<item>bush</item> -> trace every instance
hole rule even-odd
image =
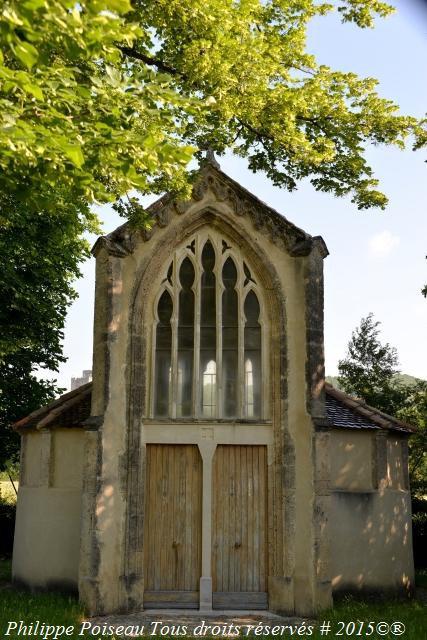
[[[427,568],[427,500],[418,498],[413,498],[412,502],[413,518],[412,516],[413,532],[414,563],[416,568]]]
[[[0,540],[0,557],[6,558],[11,557],[13,549],[13,543],[15,523],[16,505],[4,501],[0,501],[0,529],[1,533]]]

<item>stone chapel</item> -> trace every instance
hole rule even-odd
[[[211,159],[201,168],[190,202],[180,202],[168,193],[149,208],[155,224],[150,231],[132,231],[127,224],[98,239],[93,249],[96,262],[93,379],[15,424],[22,437],[21,471],[13,563],[13,580],[32,588],[75,590],[91,614],[158,608],[262,610],[307,616],[331,605],[339,593],[397,593],[411,590],[413,575],[407,441],[412,428],[325,384],[323,346],[323,261],[329,253],[322,238],[310,236],[232,180]]]

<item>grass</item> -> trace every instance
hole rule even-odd
[[[16,504],[17,497],[14,489],[10,481],[11,480],[0,480],[0,496],[1,500],[7,503],[12,504]],[[18,481],[14,481],[17,490],[20,483]]]
[[[5,634],[9,621],[24,621],[25,625],[38,621],[53,625],[74,626],[78,631],[80,621],[85,615],[82,607],[75,598],[65,596],[55,593],[32,594],[10,589],[2,589],[0,593],[0,633]],[[78,638],[77,631],[69,638]],[[32,636],[38,640],[41,636]],[[18,637],[11,634],[11,638]],[[67,638],[64,634],[63,638]]]
[[[368,631],[366,624],[372,621],[375,625],[383,620],[390,624],[397,621],[403,622],[406,628],[401,640],[424,640],[427,636],[427,605],[417,600],[405,601],[391,601],[383,603],[364,603],[349,598],[339,603],[334,609],[321,613],[311,636],[293,635],[296,639],[307,637],[313,640],[360,638],[370,638],[370,640],[395,640],[398,636],[390,634],[380,635],[376,633],[365,635],[365,630]],[[38,620],[51,625],[74,626],[74,632],[71,636],[62,635],[59,639],[72,638],[85,638],[89,640],[102,637],[86,632],[84,636],[79,636],[80,624],[84,616],[84,609],[75,598],[54,593],[32,594],[8,588],[7,584],[10,580],[11,561],[0,560],[0,636],[6,632],[8,621],[23,621],[27,625]],[[318,623],[324,620],[331,622],[331,633],[327,636],[320,634]],[[345,625],[352,621],[356,622],[356,628],[352,634],[345,631]],[[427,570],[417,573],[423,580],[427,578]],[[341,636],[335,635],[343,625],[339,623],[344,623],[344,631]],[[357,634],[361,622],[366,622],[361,634]],[[31,636],[35,640],[42,640],[43,636]],[[274,637],[271,635],[262,635],[258,638]],[[11,635],[5,637],[12,639],[19,637]],[[111,640],[114,640],[114,636],[103,636]],[[240,638],[246,637],[242,632]],[[222,638],[221,634],[215,638]],[[165,640],[169,636],[162,636]]]
[[[375,603],[357,602],[349,598],[340,603],[332,610],[322,613],[318,620],[329,620],[335,633],[342,625],[337,624],[341,621],[347,623],[352,621],[356,622],[360,621],[378,623],[384,621],[390,624],[397,621],[404,623],[406,631],[401,637],[405,640],[422,640],[427,638],[427,609],[425,604],[417,600],[413,600],[405,602],[397,601],[390,601],[382,603]],[[366,636],[363,629],[361,636],[357,636],[358,626],[356,623],[356,630],[352,635],[344,633],[341,637],[330,634],[330,638],[369,637],[373,640],[379,640],[383,638],[390,640],[398,637],[390,633],[381,636],[375,632],[370,636]],[[311,638],[317,640],[323,637],[318,630]],[[368,630],[365,624],[364,629]]]

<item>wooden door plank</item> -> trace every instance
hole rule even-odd
[[[161,594],[157,600],[164,602],[174,600],[174,592],[177,605],[194,596],[182,597],[183,593],[198,593],[201,570],[201,524],[202,502],[202,464],[197,445],[167,445],[149,444],[147,448],[147,488],[145,512],[145,543],[144,547],[145,585],[144,602],[156,603],[156,594]]]
[[[267,568],[267,460],[266,446],[236,445],[219,445],[214,456],[213,469],[214,484],[213,491],[212,571],[214,598],[214,607],[218,608],[220,602],[227,608],[232,608],[231,604],[245,601],[258,602],[260,607],[266,602]],[[227,598],[217,594],[229,594],[230,598],[227,607]],[[254,596],[248,597],[248,593]]]

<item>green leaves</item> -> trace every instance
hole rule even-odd
[[[76,167],[80,169],[84,163],[85,159],[82,151],[80,145],[64,144],[63,148],[65,153],[74,165]]]
[[[401,408],[404,395],[402,388],[395,381],[395,377],[398,372],[398,358],[396,350],[388,344],[382,344],[379,339],[379,322],[374,320],[372,312],[366,318],[362,318],[360,325],[352,334],[345,359],[339,361],[338,367],[339,373],[338,382],[345,391],[364,399],[366,403],[392,415],[396,415],[397,411]]]
[[[246,158],[253,171],[264,171],[276,185],[295,190],[300,180],[308,177],[316,189],[350,197],[359,208],[385,207],[386,201],[363,155],[368,143],[403,145],[408,134],[416,133],[418,146],[425,140],[425,125],[398,113],[397,105],[378,96],[374,80],[320,66],[305,50],[306,30],[309,20],[333,10],[333,5],[312,0],[253,0],[233,4],[226,0],[158,0],[155,4],[134,0],[93,1],[51,0],[5,0],[0,13],[0,164],[0,189],[19,191],[25,182],[27,198],[37,207],[41,183],[60,184],[91,201],[109,201],[132,190],[188,189],[187,165],[196,149],[210,147],[221,154],[228,148]],[[344,20],[352,20],[362,27],[372,26],[375,16],[386,16],[392,9],[379,0],[342,0],[336,4]]]
[[[36,48],[28,42],[18,42],[11,46],[13,52],[17,59],[25,66],[30,69],[35,65],[38,59],[38,52]]]
[[[60,185],[73,190],[89,201],[110,201],[132,189],[150,191],[155,182],[172,189],[184,184],[185,166],[191,157],[190,146],[183,138],[181,113],[195,115],[200,109],[196,101],[180,95],[172,86],[171,79],[140,64],[133,64],[124,59],[119,47],[132,45],[145,34],[137,22],[129,22],[123,16],[132,9],[128,1],[75,3],[68,0],[47,0],[43,2],[29,1],[23,2],[6,2],[0,15],[0,43],[5,55],[0,62],[0,189],[8,193],[20,193],[25,182],[25,192],[31,206],[40,207],[40,184]],[[147,142],[150,138],[156,141],[153,149]],[[129,167],[125,173],[121,168],[127,162]]]
[[[120,15],[126,14],[132,10],[132,7],[129,0],[110,0],[106,1],[98,0],[93,0],[89,4],[89,11],[96,13],[105,11],[114,12]]]
[[[409,439],[411,490],[413,495],[425,495],[427,488],[427,382],[413,378],[407,381],[408,376],[399,376],[397,371],[398,359],[396,350],[387,343],[383,345],[379,339],[379,322],[374,320],[373,315],[369,314],[366,318],[362,318],[360,325],[352,334],[346,356],[338,365],[339,373],[338,382],[343,390],[364,399],[366,403],[417,428],[418,432]]]

